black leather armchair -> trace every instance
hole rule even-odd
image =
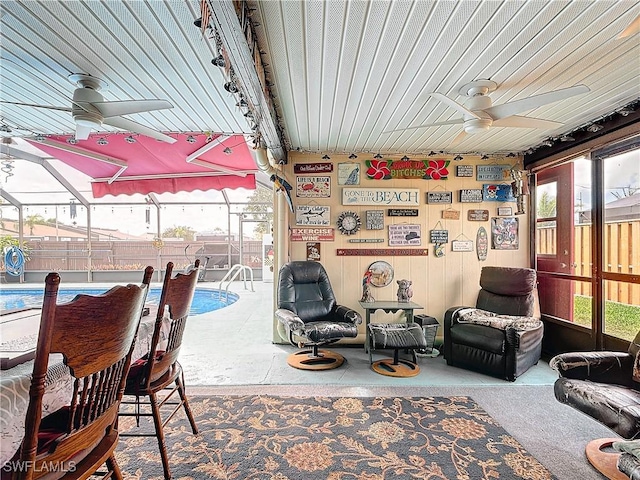
[[[290,343],[302,348],[307,345],[313,348],[294,353],[288,357],[288,364],[296,368],[308,370],[324,370],[339,367],[345,361],[341,354],[325,350],[319,350],[318,346],[336,342],[342,338],[357,337],[357,327],[362,321],[361,315],[354,310],[337,304],[328,276],[322,264],[312,261],[294,261],[282,266],[279,273],[276,317],[286,330]]]
[[[452,307],[445,312],[444,325],[444,348],[443,353],[448,365],[460,367],[513,381],[540,360],[543,334],[543,325],[539,318],[539,304],[536,283],[536,271],[528,268],[496,267],[483,267],[480,279],[481,290],[478,295],[475,308],[496,315],[494,319],[500,320],[503,324],[500,329],[492,325],[473,323],[464,319],[474,309],[467,307]],[[527,321],[527,326],[519,319],[512,319],[504,316],[517,317]]]
[[[638,356],[640,348],[640,331],[631,343],[627,352],[603,351],[573,352],[556,355],[550,361],[550,366],[559,373],[559,377],[554,384],[554,393],[557,400],[574,408],[597,420],[625,439],[640,439],[640,365]],[[586,447],[586,455],[591,464],[608,477],[613,479],[621,470],[631,478],[640,479],[640,446],[621,455],[603,450],[616,442],[616,437],[592,440]]]

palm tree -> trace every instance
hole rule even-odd
[[[24,223],[29,226],[31,236],[34,235],[33,228],[34,230],[35,225],[41,225],[46,223],[45,220],[42,215],[38,214],[33,214],[35,215],[30,215],[25,218]]]
[[[193,240],[195,235],[196,231],[190,227],[186,226],[173,226],[175,227],[168,228],[164,230],[163,235],[164,238],[181,238],[185,240],[189,240],[189,241]]]

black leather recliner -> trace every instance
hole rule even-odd
[[[336,368],[344,362],[342,355],[326,350],[319,350],[318,346],[336,342],[342,338],[353,338],[357,336],[357,327],[362,321],[361,315],[354,310],[337,304],[328,276],[322,264],[314,261],[294,261],[282,266],[279,272],[276,317],[285,328],[291,344],[301,347],[308,345],[313,348],[297,352],[289,356],[288,364],[296,368],[311,370],[322,370]]]
[[[554,384],[554,393],[557,400],[586,414],[608,427],[622,437],[634,442],[616,442],[615,438],[594,439],[586,447],[586,455],[591,464],[603,474],[611,478],[621,471],[634,480],[640,479],[640,404],[640,331],[638,333],[626,352],[604,351],[570,352],[556,355],[550,361],[550,366],[559,373],[559,377]],[[606,452],[606,447],[624,445],[623,454]]]
[[[627,352],[603,351],[573,352],[556,355],[550,361],[550,366],[560,374],[554,385],[554,392],[557,400],[577,409],[599,421],[626,439],[640,438],[640,385],[633,377],[633,368],[640,346],[640,331],[631,343]]]
[[[470,307],[452,307],[445,312],[444,325],[444,349],[443,353],[448,365],[464,368],[513,381],[539,361],[541,355],[543,332],[543,324],[539,320],[539,305],[535,270],[528,268],[498,267],[482,267],[480,282],[481,289],[478,295],[475,308],[501,315],[525,317],[536,317],[535,327],[526,329],[512,327],[500,328],[461,321],[461,314],[470,310]]]

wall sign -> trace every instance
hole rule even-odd
[[[476,173],[476,180],[481,181],[502,181],[510,177],[511,165],[478,165]]]
[[[498,216],[512,216],[512,207],[508,206],[509,207],[499,207],[497,208],[497,212]]]
[[[380,243],[384,242],[384,239],[375,238],[371,238],[369,239],[348,239],[349,244],[350,243]]]
[[[458,210],[451,209],[447,209],[442,211],[442,219],[446,219],[459,220],[460,218],[460,211]]]
[[[464,189],[460,191],[460,203],[479,203],[483,201],[482,189]]]
[[[389,246],[421,246],[421,226],[418,224],[398,224],[396,225],[389,225]]]
[[[333,171],[333,164],[330,162],[326,162],[322,163],[295,164],[294,165],[294,173],[299,174],[310,174],[325,173],[329,173]]]
[[[334,241],[335,237],[335,232],[334,228],[301,228],[291,227],[289,236],[291,241]]]
[[[366,160],[366,174],[369,179],[378,180],[403,179],[425,179],[442,180],[447,179],[449,173],[448,168],[450,161],[443,159],[415,160],[399,160],[395,161],[387,159],[388,160]]]
[[[473,209],[468,211],[467,216],[468,221],[488,221],[489,217],[489,210],[475,209]]]
[[[502,250],[517,250],[519,246],[518,229],[518,217],[498,217],[491,219],[491,228],[492,248]]]
[[[336,256],[428,256],[428,250],[426,249],[394,248],[378,248],[376,249],[336,249]]]
[[[485,261],[487,257],[488,249],[488,238],[487,233],[484,227],[480,226],[477,233],[476,240],[476,249],[477,257],[479,261]]]
[[[330,193],[331,178],[328,176],[317,176],[313,177],[296,177],[296,196],[302,198],[324,197],[327,198],[331,196]]]
[[[295,215],[296,225],[311,226],[326,226],[330,225],[330,206],[310,205],[297,205],[296,208]]]
[[[387,211],[387,215],[390,216],[398,217],[407,216],[418,216],[418,209],[388,209]]]
[[[412,205],[417,206],[420,204],[419,199],[420,189],[411,189],[391,188],[387,189],[381,188],[361,188],[343,187],[342,192],[342,205],[373,205],[377,206],[386,205],[392,206],[397,205]]]
[[[457,165],[456,168],[456,176],[459,177],[473,177],[473,165]]]
[[[427,192],[426,197],[426,204],[452,204],[452,192],[444,191],[433,191],[431,192]]]
[[[473,241],[471,240],[453,240],[451,243],[451,247],[452,251],[457,252],[462,252],[473,251]]]
[[[312,261],[321,261],[320,249],[321,245],[319,242],[307,242],[306,246],[307,254],[307,260]]]
[[[483,193],[483,200],[487,201],[510,202],[515,202],[516,200],[513,194],[512,189],[510,184],[485,184],[482,191]]]
[[[448,243],[448,230],[430,230],[430,243],[440,244],[447,243]]]
[[[365,213],[365,228],[369,230],[380,230],[384,228],[384,210],[367,210]]]
[[[354,163],[338,163],[337,173],[338,185],[360,185],[360,164]]]

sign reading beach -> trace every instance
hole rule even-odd
[[[420,205],[420,189],[411,189],[391,188],[387,189],[381,188],[354,188],[344,187],[342,190],[342,205],[379,205],[393,206],[397,205],[408,206],[416,206]]]

